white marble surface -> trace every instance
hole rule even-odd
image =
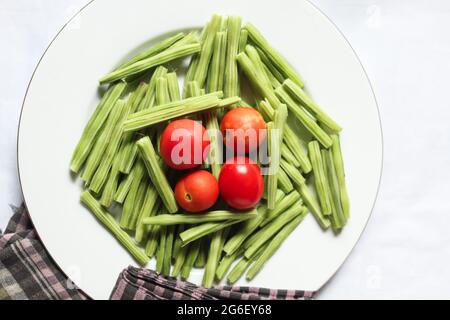
[[[450,70],[450,39],[447,34],[450,29],[450,2],[443,0],[312,0],[334,22],[347,38],[359,56],[371,80],[379,105],[384,134],[384,171],[378,199],[370,222],[358,245],[340,270],[317,297],[324,299],[375,298],[450,298],[447,286],[450,281],[450,218],[450,202],[448,198],[450,190],[450,122],[450,103],[447,95]],[[9,204],[19,204],[21,200],[16,164],[16,134],[21,105],[31,75],[41,55],[62,25],[88,1],[84,0],[0,0],[0,40],[2,44],[0,58],[0,93],[0,228],[4,228],[10,215]]]

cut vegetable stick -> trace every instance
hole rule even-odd
[[[325,217],[321,211],[320,207],[313,195],[306,184],[304,183],[300,185],[297,185],[297,190],[300,194],[304,202],[313,215],[316,220],[321,228],[325,230],[329,228],[330,227],[330,223],[329,219]]]
[[[174,215],[170,214],[162,214],[151,217],[145,218],[142,220],[143,224],[163,225],[165,226],[169,225],[182,224],[195,224],[209,222],[214,222],[234,220],[243,221],[243,220],[252,219],[258,216],[258,213],[256,209],[253,209],[242,212],[230,211],[225,210],[211,211],[200,215],[186,214],[178,214]]]
[[[139,152],[144,163],[147,169],[147,171],[153,184],[156,188],[167,210],[171,213],[175,213],[178,209],[178,208],[173,191],[163,171],[160,166],[158,159],[150,139],[147,135],[136,142]]]
[[[278,187],[278,173],[280,166],[281,156],[281,152],[280,147],[283,141],[284,125],[286,121],[288,116],[287,109],[286,105],[282,104],[275,111],[273,126],[268,132],[271,164],[270,169],[271,174],[268,177],[268,192],[267,203],[268,209],[275,209],[276,200],[276,194]],[[276,141],[271,141],[275,137]]]
[[[156,104],[159,105],[165,105],[171,102],[171,98],[170,96],[168,82],[167,75],[164,77],[158,78],[156,84],[156,89],[155,93],[156,99]],[[163,130],[163,126],[160,124],[161,125],[157,125],[155,129],[156,133],[156,144],[158,155],[160,152],[160,141]]]
[[[306,152],[303,147],[302,143],[299,138],[291,128],[289,125],[286,125],[284,132],[284,139],[288,148],[289,148],[297,159],[300,164],[300,168],[301,168],[303,173],[307,174],[312,171],[312,167]]]
[[[166,233],[165,246],[163,262],[162,273],[165,276],[170,276],[171,263],[173,246],[174,240],[174,226],[168,226],[167,229]]]
[[[186,72],[185,78],[184,76],[183,92],[182,96],[184,98],[188,97],[187,90],[187,84],[192,81],[195,81],[195,77],[200,60],[199,53],[195,53],[191,58]],[[208,27],[208,22],[203,28],[200,33],[200,38],[199,40],[201,46],[206,37],[206,30]]]
[[[256,47],[256,49],[264,65],[267,69],[271,76],[273,76],[280,85],[284,82],[284,77],[280,72],[272,63],[267,56],[260,48]]]
[[[150,230],[147,240],[145,248],[145,254],[150,258],[156,255],[158,244],[159,239],[158,239],[154,237],[159,236],[159,229],[158,227],[156,231],[155,229],[156,235],[154,236],[152,236],[152,231],[154,230]]]
[[[181,39],[185,37],[184,33],[180,32],[171,37],[168,38],[158,43],[152,47],[145,51],[137,55],[125,63],[120,66],[120,67],[116,69],[119,70],[131,65],[139,61],[155,55],[165,50],[170,47]]]
[[[72,155],[70,166],[71,171],[78,173],[88,156],[94,144],[99,133],[102,129],[103,125],[108,117],[109,113],[113,109],[121,95],[126,88],[126,84],[119,82],[109,88],[107,92],[104,95],[83,131],[82,135]]]
[[[197,81],[201,89],[204,86],[209,66],[213,52],[214,41],[217,31],[219,31],[221,23],[221,17],[217,15],[213,15],[205,30],[204,40],[202,42],[202,46],[201,50],[198,55],[199,56],[199,60],[193,80]]]
[[[223,36],[221,36],[221,51],[219,64],[219,68],[218,89],[224,91],[225,76],[225,72],[228,46],[228,33],[225,26],[225,28],[220,32],[223,32]],[[227,18],[223,18],[222,24],[224,24],[224,20],[226,25]]]
[[[243,244],[242,247],[244,250],[244,254],[247,248],[248,249],[260,236],[263,231],[270,227],[267,225],[263,226],[265,227],[261,227],[249,237],[246,240]],[[273,224],[273,221],[272,222]]]
[[[221,160],[223,156],[222,153],[223,146],[221,138],[220,131],[219,123],[217,117],[217,110],[207,112],[204,116],[205,126],[209,136],[210,142],[209,151],[208,162],[211,166],[211,170],[214,177],[218,180],[221,169]]]
[[[225,222],[210,222],[199,225],[188,229],[184,231],[179,235],[182,241],[182,247],[198,239],[232,225],[240,222],[243,220],[229,220]]]
[[[157,226],[151,226],[153,227],[149,229],[147,237],[147,241],[145,249],[147,256],[152,257],[157,253],[157,250],[159,242],[159,234],[161,227]]]
[[[232,231],[232,227],[228,227],[222,230],[224,231],[221,234],[220,246],[217,257],[217,264],[218,264],[223,254],[223,248],[230,235]]]
[[[244,246],[246,249],[244,255],[246,258],[250,258],[255,255],[259,248],[265,244],[270,238],[280,230],[287,224],[295,218],[299,216],[305,216],[307,212],[306,208],[302,206],[298,206],[294,205],[282,214],[280,215],[257,232],[252,240],[248,240]]]
[[[244,27],[248,32],[249,37],[267,56],[271,61],[284,76],[291,79],[300,86],[303,87],[303,82],[301,78],[297,72],[293,69],[284,57],[273,48],[257,29],[256,27],[249,23],[247,23]]]
[[[246,29],[242,29],[240,30],[239,43],[239,47],[238,51],[239,53],[244,51],[248,41],[248,31]]]
[[[331,202],[330,195],[327,191],[328,180],[326,176],[324,170],[324,161],[321,154],[319,143],[316,141],[311,141],[308,145],[309,152],[309,156],[312,164],[314,176],[314,180],[316,191],[322,211],[323,215],[331,215]]]
[[[84,191],[81,195],[81,202],[87,206],[87,207],[96,217],[116,238],[127,250],[135,259],[140,265],[145,266],[148,262],[148,258],[145,253],[133,240],[126,232],[122,230],[114,219],[109,213],[104,210],[100,204],[88,191]]]
[[[231,97],[225,98],[220,100],[218,107],[219,109],[222,108],[222,109],[228,107],[238,104],[240,101],[241,103],[241,98],[237,96],[233,97]],[[203,88],[202,91],[202,95],[205,95],[205,92]]]
[[[147,187],[150,183],[149,179],[144,178],[146,179],[142,179],[136,196],[136,202],[133,207],[133,212],[131,218],[129,229],[132,230],[136,230],[138,218],[143,205],[146,194]]]
[[[286,195],[281,189],[278,189],[276,192],[276,201],[277,203],[283,199]]]
[[[95,173],[109,144],[115,128],[121,124],[120,121],[123,109],[123,103],[119,100],[114,107],[105,123],[105,127],[97,139],[95,144],[90,153],[86,161],[85,167],[81,175],[81,179],[82,178],[86,185],[89,185],[93,176]]]
[[[331,187],[328,176],[328,170],[326,161],[327,155],[328,150],[324,149],[321,150],[322,164],[322,170],[324,173],[324,180],[323,178],[325,185],[324,184],[325,193],[326,193],[329,200],[330,208],[330,214],[326,217],[330,220],[332,227],[333,225],[333,220],[332,216],[333,212],[333,202],[331,192]]]
[[[159,239],[159,234],[161,227],[159,226],[145,226],[148,228],[144,231],[147,233],[143,236],[147,239],[145,240],[146,244],[145,249],[147,255],[150,257],[156,256]],[[156,202],[152,211],[152,214],[157,214],[160,210],[161,212],[161,207],[163,207],[163,205],[159,198]]]
[[[268,160],[272,159],[270,158],[272,151],[272,146],[276,144],[272,136],[272,134],[274,135],[272,131],[274,125],[273,121],[271,121],[266,123],[267,137],[266,136],[267,146],[267,152]],[[269,185],[268,181],[270,175],[274,174],[271,169],[274,165],[275,160],[274,162],[269,161],[269,166],[264,169],[266,169],[266,173],[264,176],[264,188],[263,199],[267,200],[268,199],[269,189]],[[274,147],[277,148],[277,146]]]
[[[197,81],[191,81],[188,83],[188,87],[187,91],[188,97],[197,97],[201,95],[201,90],[199,86]]]
[[[211,240],[209,243],[209,247],[204,273],[202,282],[202,286],[209,289],[212,285],[215,277],[216,270],[219,260],[219,256],[221,252],[222,248],[221,243],[222,245],[222,235],[224,231],[223,229],[212,234]]]
[[[181,243],[180,241],[180,246],[178,254],[176,256],[174,265],[172,271],[171,276],[175,277],[179,276],[185,263],[187,257],[190,249],[193,244],[191,246],[187,246],[181,247]],[[179,239],[179,237],[176,238]]]
[[[133,166],[136,157],[137,151],[134,142],[134,133],[124,133],[122,137],[122,142],[120,155],[121,159],[120,166],[120,171],[123,173],[128,174]],[[133,113],[137,111],[138,107],[143,99],[145,94],[147,90],[148,85],[142,82],[138,86],[138,87],[130,96],[128,101],[131,105],[130,109],[130,113]]]
[[[332,145],[332,141],[329,135],[307,114],[303,108],[296,103],[282,87],[278,87],[275,91],[278,97],[287,105],[289,109],[292,113],[307,130],[326,148],[328,148]]]
[[[114,71],[100,79],[100,84],[102,84],[115,81],[129,76],[134,75],[151,68],[185,56],[187,56],[200,51],[201,47],[199,43],[195,43],[193,44],[189,44],[177,46],[172,47],[161,52],[153,56],[136,62],[124,68]]]
[[[273,87],[270,79],[268,75],[264,69],[264,66],[260,57],[258,53],[255,48],[251,45],[247,45],[245,48],[245,52],[249,58],[250,60],[257,69],[259,74],[260,74],[261,80],[262,80],[266,83],[263,84],[269,88]]]
[[[134,117],[126,121],[124,125],[124,131],[135,131],[145,127],[150,126],[187,115],[205,111],[227,107],[237,104],[242,100],[239,96],[227,98],[221,100],[215,97],[208,96],[202,93],[202,94],[196,102],[190,101],[181,106],[163,110],[159,107],[154,109],[153,113],[148,114],[138,117]]]
[[[304,173],[309,173],[312,168],[308,157],[306,153],[303,148],[302,144],[297,136],[288,123],[285,126],[284,134],[283,138],[286,145],[292,152],[297,159]],[[266,119],[273,120],[274,116],[274,110],[268,101],[261,100],[258,105],[260,111]]]
[[[281,159],[280,163],[281,167],[290,179],[295,185],[300,185],[305,183],[305,179],[302,175],[299,170],[298,170],[293,166],[289,163],[287,162],[283,159]]]
[[[225,275],[230,268],[232,264],[238,257],[242,256],[243,252],[244,252],[243,248],[240,248],[233,253],[234,254],[229,255],[225,255],[221,260],[217,268],[216,273],[216,277],[219,281],[223,279]]]
[[[171,72],[166,75],[168,89],[169,95],[169,101],[177,101],[181,100],[180,90],[178,80],[177,74],[175,72]]]
[[[227,255],[231,255],[235,253],[240,248],[242,244],[260,225],[265,218],[265,216],[267,209],[266,205],[262,205],[258,207],[258,214],[256,218],[250,220],[245,222],[242,226],[225,244],[223,250]]]
[[[258,68],[250,59],[246,53],[244,52],[238,54],[237,60],[244,73],[249,80],[252,86],[261,96],[265,97],[274,108],[277,108],[281,103],[273,90],[271,85],[269,86]]]
[[[112,167],[113,161],[117,161],[117,167],[114,169],[120,171],[121,160],[120,153],[120,148],[122,136],[123,131],[122,130],[123,124],[127,117],[130,112],[130,108],[131,106],[127,103],[122,102],[121,104],[116,106],[117,107],[122,108],[122,113],[118,122],[114,130],[107,148],[103,155],[102,160],[93,177],[91,183],[89,187],[92,192],[99,194],[107,178],[108,173]],[[115,178],[119,177],[119,172],[114,172]],[[114,189],[109,192],[115,191]]]
[[[316,104],[312,100],[303,90],[302,88],[289,79],[286,79],[283,84],[283,88],[297,101],[304,107],[321,123],[331,130],[331,131],[338,132],[342,130],[341,126],[338,124],[329,116]]]
[[[325,157],[327,175],[329,184],[329,189],[331,192],[330,196],[331,200],[331,207],[332,213],[330,218],[333,229],[336,231],[344,227],[346,223],[346,219],[342,209],[339,186],[339,182],[334,165],[333,158],[330,150],[323,153],[324,159]]]
[[[267,186],[267,180],[268,176],[267,175],[263,175],[264,184],[262,185],[264,185],[264,189],[262,199],[267,200],[268,189]],[[267,126],[270,127],[271,123],[267,123]]]
[[[222,60],[222,55],[226,55],[226,32],[217,32],[215,36],[213,51],[211,62],[211,64],[209,68],[209,72],[207,80],[207,92],[213,92],[223,90],[222,85],[221,87],[219,79],[224,77],[223,73],[220,73],[221,66]]]
[[[228,24],[228,18],[230,17],[226,16],[222,16],[221,26],[220,27],[220,31],[223,32],[227,30]]]
[[[300,164],[299,162],[287,145],[283,143],[281,146],[281,155],[286,161],[290,163],[297,168],[300,168]]]
[[[158,66],[155,70],[151,78],[147,87],[147,91],[145,95],[145,97],[141,102],[137,110],[138,111],[146,110],[147,109],[153,107],[156,101],[156,83],[157,79],[161,77],[165,77],[168,72],[167,68],[166,68],[162,66]]]
[[[295,218],[289,223],[280,231],[274,237],[264,249],[260,256],[255,259],[255,261],[248,271],[245,278],[249,281],[253,279],[256,275],[262,268],[264,265],[276,251],[286,239],[298,226],[303,220],[307,212],[302,215],[300,215]]]
[[[193,81],[196,70],[199,60],[198,55],[194,55],[191,59],[188,69],[185,76],[183,88],[183,98],[185,98],[189,97],[187,91],[187,86],[189,82]]]
[[[155,268],[157,273],[162,274],[164,265],[165,252],[166,248],[167,228],[168,227],[161,227],[159,231],[159,242],[157,250],[156,259],[156,268]]]
[[[156,97],[156,101],[157,105],[165,105],[171,102],[168,87],[167,74],[165,77],[161,77],[156,80],[156,92],[155,90]]]
[[[260,247],[253,257],[250,258],[242,257],[229,273],[227,277],[227,283],[231,285],[238,281],[246,271],[253,262],[264,252],[267,245],[262,245],[264,246]]]
[[[264,226],[278,216],[287,210],[295,204],[302,205],[303,203],[299,193],[297,191],[293,190],[292,192],[287,195],[282,199],[279,201],[277,201],[277,206],[276,208],[272,210],[268,210],[263,220],[260,225],[261,227]]]
[[[241,26],[241,18],[236,16],[229,16],[227,22],[227,49],[226,54],[225,69],[224,96],[227,97],[239,96],[240,92],[240,87],[238,75],[238,69],[236,61],[236,57],[238,53],[240,39],[239,41]]]
[[[192,31],[187,34],[181,39],[177,42],[173,44],[170,48],[171,49],[189,44],[195,44],[199,43],[199,41],[198,36],[196,31]]]
[[[194,267],[197,268],[204,268],[206,264],[207,256],[207,254],[206,241],[210,241],[209,240],[208,238],[204,238],[199,240],[200,242],[199,253],[198,253],[196,261],[194,263]]]
[[[238,280],[239,280],[246,271],[254,259],[248,259],[244,257],[242,257],[234,266],[231,270],[229,274],[227,276],[227,283],[230,285],[234,284]]]
[[[144,176],[142,173],[141,175],[133,180],[131,184],[130,189],[123,203],[122,211],[119,223],[122,229],[129,230],[133,230],[132,223],[133,216],[135,212],[134,209],[138,204],[138,197],[141,196],[140,186]]]
[[[202,95],[204,96],[190,98],[186,99],[180,106],[168,108],[157,107],[151,108],[152,112],[142,115],[144,116],[130,118],[125,122],[124,127],[125,132],[130,131],[135,131],[145,127],[166,121],[186,115],[203,111],[206,111],[211,109],[224,107],[233,104],[238,103],[241,99],[238,97],[234,97],[227,99],[221,100],[216,96]],[[197,99],[195,100],[188,100],[190,99]]]
[[[331,150],[334,165],[339,184],[340,197],[341,201],[342,208],[345,218],[348,219],[350,214],[349,215],[350,208],[349,199],[345,179],[345,173],[342,154],[341,150],[340,139],[338,135],[331,135],[332,141],[333,139],[333,144]]]
[[[145,185],[145,181],[143,186],[141,181],[145,180],[144,171],[146,169],[142,166],[137,166],[140,170],[136,175],[131,184],[130,189],[125,200],[123,204],[122,212],[120,220],[120,226],[124,229],[130,230],[134,230],[135,228],[138,212],[142,203],[145,192],[146,187]]]
[[[275,89],[282,85],[281,84],[278,80],[271,72],[265,64],[262,65],[264,71],[268,78],[271,85],[274,89]]]
[[[226,228],[221,230],[216,233],[220,233],[220,242],[218,239],[218,247],[216,251],[216,255],[215,260],[216,263],[214,267],[214,271],[211,276],[214,280],[216,272],[216,271],[223,254],[223,248],[225,244],[229,237],[232,230],[232,227],[228,227]],[[204,238],[205,240],[208,238]]]
[[[146,226],[148,225],[143,224],[143,220],[148,217],[155,215],[158,204],[158,194],[155,187],[151,183],[147,183],[146,191],[142,206],[140,210],[138,218],[136,227],[135,238],[137,242],[143,242],[146,232],[150,228]]]
[[[120,176],[119,167],[120,158],[116,157],[113,162],[109,175],[107,179],[101,195],[100,203],[106,208],[112,207],[111,206],[113,201],[114,195],[116,192],[118,187],[119,177]]]
[[[240,33],[239,40],[239,44],[238,53],[244,52],[248,41],[248,34],[247,30],[241,28]],[[238,78],[241,79],[242,75],[242,71],[239,67],[238,69]],[[240,85],[241,87],[241,84]]]
[[[189,276],[195,262],[198,256],[200,248],[200,241],[195,241],[190,247],[184,262],[181,272],[181,278],[184,280],[188,279]]]
[[[211,64],[208,70],[208,75],[206,79],[206,92],[213,92],[219,90],[223,89],[218,89],[219,85],[219,78],[221,75],[219,74],[220,64],[220,56],[222,53],[222,38],[226,35],[222,32],[217,32],[214,37],[214,40],[211,60]]]
[[[118,203],[123,204],[131,186],[134,177],[133,170],[123,179],[122,179],[114,195],[113,200]]]
[[[139,100],[143,101],[142,100],[142,97],[146,92],[148,88],[148,85],[144,84],[146,83],[142,81],[136,81],[132,83],[134,84],[133,85],[129,85],[127,92],[127,102],[130,106],[130,113],[132,114],[137,111],[136,110],[136,109],[139,104],[140,103],[135,103]],[[144,85],[146,85],[145,89]]]
[[[142,161],[137,161],[135,165],[129,174],[122,180],[116,193],[114,196],[114,200],[122,205],[128,193],[129,192],[134,179],[140,179],[143,174],[144,170],[144,165]]]
[[[169,109],[178,108],[188,103],[193,104],[197,103],[207,98],[215,97],[219,99],[223,97],[223,92],[219,91],[211,93],[201,96],[197,97],[191,97],[187,98],[177,101],[170,102],[166,104],[162,105],[157,105],[154,107],[146,110],[142,110],[138,112],[133,113],[129,115],[128,120],[145,116],[155,114],[155,112],[163,111],[165,109]],[[186,87],[188,86],[186,83]]]
[[[121,158],[120,165],[120,172],[125,174],[129,174],[135,162],[137,154],[137,148],[135,145],[135,139],[134,132],[126,132],[128,133],[123,133],[121,151],[119,154]]]
[[[291,181],[283,169],[284,168],[281,168],[278,173],[278,185],[283,192],[286,193],[286,194],[291,192],[294,188],[292,183],[291,182]]]
[[[172,257],[175,261],[176,260],[180,251],[181,247],[181,239],[177,236],[175,238],[173,251],[172,253]],[[176,235],[177,235],[182,232],[183,230],[184,232],[185,226],[183,225],[177,225],[176,228]]]
[[[262,115],[265,120],[268,121],[273,121],[274,113],[274,109],[267,100],[268,99],[257,99],[255,100],[259,100],[257,106],[259,111]]]
[[[148,90],[148,84],[142,81],[142,83],[141,81],[136,89],[135,97],[133,101],[133,106],[132,104],[131,110],[134,112],[138,111],[140,105],[145,98],[145,96]]]

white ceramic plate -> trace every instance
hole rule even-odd
[[[20,177],[25,200],[35,226],[48,251],[63,271],[92,298],[108,298],[120,271],[135,261],[79,202],[81,183],[70,176],[69,159],[82,131],[98,100],[98,79],[129,56],[131,51],[138,51],[152,39],[172,32],[204,25],[213,13],[239,15],[256,25],[275,47],[282,52],[301,74],[310,93],[343,126],[342,143],[351,203],[351,219],[343,232],[337,237],[330,232],[322,232],[310,214],[307,218],[267,264],[250,285],[275,288],[317,290],[336,272],[358,240],[368,220],[375,200],[381,172],[382,158],[382,139],[377,107],[370,84],[358,59],[345,39],[328,19],[308,2],[297,0],[284,1],[282,6],[273,1],[241,1],[237,0],[217,1],[200,0],[192,1],[171,0],[157,1],[135,0],[119,1],[97,0],[90,3],[59,33],[39,63],[29,87],[23,107],[18,138],[18,152]],[[201,283],[202,272],[196,270],[189,279],[195,283]],[[246,280],[241,280],[240,285],[247,285]]]

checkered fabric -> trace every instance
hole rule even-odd
[[[36,234],[24,206],[17,208],[13,208],[15,212],[6,229],[4,234],[0,236],[0,299],[26,300],[30,299],[35,300],[74,299],[78,300],[87,298],[70,280],[66,278],[49,256]]]
[[[314,296],[312,292],[296,290],[281,290],[251,287],[229,286],[223,286],[207,289],[197,286],[189,282],[180,280],[172,277],[167,278],[159,275],[152,270],[136,268],[131,266],[121,273],[111,296],[111,300],[215,300],[264,300],[271,299],[294,300],[301,300],[310,299]]]

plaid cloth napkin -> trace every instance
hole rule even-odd
[[[0,299],[27,300],[68,299],[83,300],[90,299],[66,277],[49,256],[34,230],[26,208],[23,204],[20,208],[13,208],[15,212],[3,234],[0,233]],[[114,300],[164,300],[168,299],[177,300],[216,300],[221,299],[244,300],[277,299],[299,300],[312,299],[314,292],[294,290],[280,290],[234,286],[223,286],[207,289],[195,285],[191,283],[173,278],[166,278],[157,274],[152,270],[137,268],[130,266],[120,274],[110,298]]]
[[[37,236],[27,212],[23,205],[19,208],[13,208],[15,212],[8,225],[3,235],[0,235],[0,299],[26,300],[71,299],[85,299],[87,298],[58,268],[47,253]]]
[[[130,266],[121,273],[111,296],[112,300],[124,299],[127,300],[217,300],[266,300],[270,299],[299,300],[311,299],[314,293],[297,290],[280,290],[261,288],[233,286],[221,286],[214,288],[208,289],[200,287],[191,283],[173,278],[165,278],[148,269],[135,268]]]

